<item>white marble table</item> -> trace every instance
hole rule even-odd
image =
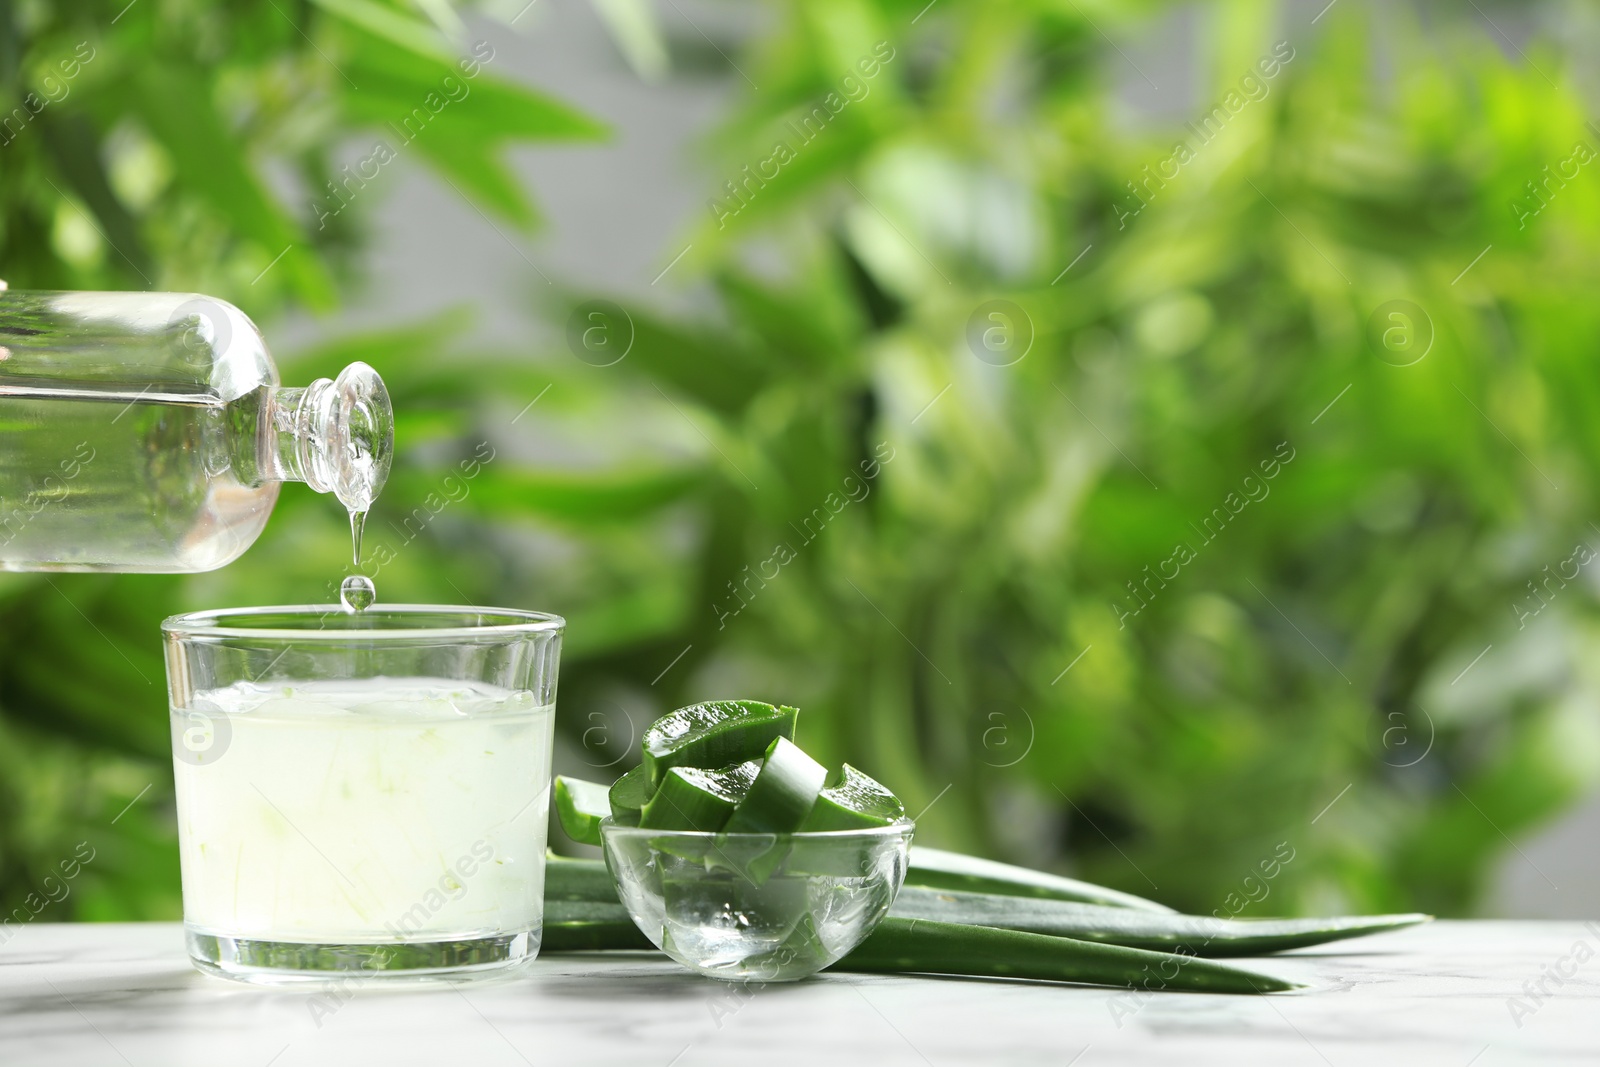
[[[1308,992],[1267,997],[1160,994],[1141,1001],[1110,990],[959,979],[836,975],[755,990],[699,979],[652,955],[546,957],[519,980],[396,992],[358,986],[346,995],[266,991],[194,973],[183,954],[180,927],[170,924],[42,924],[23,927],[0,950],[0,1066],[295,1067],[326,1064],[538,1065],[871,1064],[937,1067],[956,1063],[1051,1064],[1061,1067],[1152,1064],[1496,1067],[1510,1063],[1600,1064],[1600,923],[1443,922],[1374,938],[1257,961],[1258,968],[1313,984]],[[1548,974],[1541,1003],[1522,988]]]

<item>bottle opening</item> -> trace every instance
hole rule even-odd
[[[365,514],[376,499],[389,474],[393,448],[393,415],[387,388],[375,370],[363,362],[350,363],[334,380],[320,379],[307,388],[300,410],[309,420],[312,433],[301,438],[302,447],[313,448],[307,465],[308,481],[320,491],[331,491],[348,511]]]
[[[269,421],[274,434],[268,450],[274,476],[284,480],[302,480],[318,492],[333,493],[352,515],[368,511],[383,487],[390,470],[393,448],[393,417],[389,395],[378,373],[366,363],[354,362],[333,379],[318,379],[303,389],[277,388],[270,402]]]

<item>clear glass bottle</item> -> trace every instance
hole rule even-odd
[[[358,524],[388,477],[394,429],[389,397],[375,370],[354,362],[332,380],[320,379],[303,388],[283,388],[260,332],[242,312],[224,301],[183,293],[5,291],[0,282],[0,570],[61,571],[194,572],[222,567],[242,554],[261,533],[284,481],[303,481],[319,492],[333,492]]]

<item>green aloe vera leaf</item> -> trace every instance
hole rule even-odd
[[[599,903],[620,904],[614,880],[603,860],[550,855],[547,860],[545,876],[545,897],[546,901],[559,900],[584,901]]]
[[[906,819],[905,807],[894,794],[875,780],[846,763],[829,778],[800,829],[804,832],[847,830],[886,826]]]
[[[609,788],[608,799],[612,818],[618,825],[631,826],[639,825],[642,810],[654,794],[653,783],[647,768],[641,765],[625,773]]]
[[[683,766],[669,768],[659,781],[654,795],[643,808],[639,826],[652,829],[712,832],[722,829],[751,791],[761,772],[761,762],[753,760],[730,767],[711,769]]]
[[[889,916],[864,941],[830,968],[835,971],[878,973],[932,973],[1122,986],[1151,990],[1185,990],[1234,993],[1266,993],[1302,988],[1282,979],[1190,956],[1103,944],[1050,935]],[[546,912],[541,952],[648,949],[654,947],[619,904],[550,902]]]
[[[734,765],[762,757],[775,738],[793,738],[797,709],[746,700],[704,702],[679,709],[658,719],[647,728],[642,739],[643,765],[652,784],[659,782],[668,769],[677,766],[712,768]]]
[[[913,845],[905,884],[966,891],[1087,903],[1172,914],[1173,909],[1138,896],[1056,875],[952,852]]]
[[[1411,926],[1431,920],[1429,915],[1411,914],[1326,918],[1236,920],[1137,911],[1133,909],[1019,897],[903,886],[891,909],[891,915],[902,918],[935,920],[1053,935],[1141,949],[1178,952],[1211,958],[1263,955]]]
[[[621,905],[613,876],[604,861],[561,856],[547,851],[544,884],[545,902],[601,903]]]
[[[758,833],[785,834],[794,832],[804,823],[820,795],[827,777],[826,769],[787,738],[778,736],[768,747],[758,773],[747,791],[721,829],[728,833]]]
[[[1195,957],[1092,942],[1044,934],[892,916],[886,918],[863,942],[833,966],[832,970],[879,973],[929,973],[1124,986],[1150,990],[1182,990],[1233,993],[1268,993],[1304,988],[1296,983]]]
[[[639,929],[623,906],[618,903],[592,902],[546,899],[541,952],[593,951],[598,950],[652,950],[656,947]]]
[[[1417,914],[1272,920],[1228,920],[1011,896],[928,889],[909,885],[902,888],[890,911],[891,917],[929,919],[1012,929],[1153,950],[1176,950],[1212,958],[1246,955],[1267,955],[1287,950],[1394,930],[1429,921],[1429,916]],[[612,881],[602,862],[553,857],[546,869],[546,899],[552,901],[563,897],[615,905],[618,898]]]
[[[565,833],[576,842],[597,846],[601,844],[600,823],[611,811],[608,786],[558,775],[554,781],[554,797],[559,821]]]

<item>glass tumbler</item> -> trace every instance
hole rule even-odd
[[[352,614],[338,607],[269,607],[178,615],[163,622],[170,702],[186,943],[199,969],[231,979],[266,983],[357,977],[458,979],[502,971],[537,955],[542,931],[544,865],[557,667],[564,620],[554,615],[504,609],[387,605]]]

